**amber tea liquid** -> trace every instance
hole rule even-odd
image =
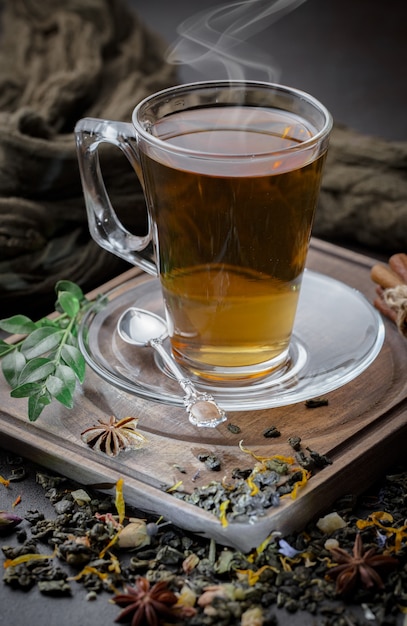
[[[315,130],[298,117],[280,110],[246,106],[220,106],[179,112],[159,120],[150,132],[172,146],[170,152],[151,150],[142,156],[147,199],[156,229],[156,250],[173,352],[176,359],[190,370],[209,379],[238,380],[261,376],[280,365],[287,357],[320,182],[323,158],[316,153],[316,147],[301,151],[301,144],[315,134]],[[185,148],[194,152],[186,156]],[[174,146],[183,148],[178,154]]]

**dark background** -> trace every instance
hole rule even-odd
[[[248,40],[252,48],[269,55],[280,70],[279,82],[307,91],[322,101],[332,113],[335,121],[345,124],[363,133],[397,141],[407,141],[407,3],[403,0],[307,0],[275,23],[267,27]],[[178,24],[197,13],[225,6],[225,1],[201,0],[197,3],[186,0],[173,0],[167,3],[156,0],[130,0],[144,21],[169,42],[175,42]],[[190,67],[181,67],[181,78],[186,81],[220,77],[212,74],[204,76]],[[287,0],[287,4],[293,5],[292,0]],[[252,77],[248,72],[246,78]]]

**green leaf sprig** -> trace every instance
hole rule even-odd
[[[43,409],[55,399],[68,408],[73,408],[76,383],[84,383],[86,365],[84,358],[78,347],[77,337],[79,324],[83,314],[95,303],[85,297],[80,287],[71,281],[61,280],[55,286],[57,297],[55,309],[59,314],[54,318],[45,317],[36,322],[24,315],[16,315],[0,321],[0,329],[11,334],[24,335],[23,339],[15,344],[0,340],[0,354],[3,375],[12,389],[10,396],[16,398],[28,397],[28,417],[30,421],[36,421]],[[103,304],[104,298],[98,297],[99,302]]]

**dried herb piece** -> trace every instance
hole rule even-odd
[[[306,400],[305,404],[306,408],[311,408],[309,409],[325,406],[327,406],[329,403],[328,399],[321,397],[317,397],[319,398],[315,398]]]
[[[399,552],[402,548],[403,541],[407,538],[407,524],[403,524],[399,526],[394,527],[393,523],[394,521],[393,515],[384,511],[377,511],[369,515],[368,520],[357,520],[357,526],[360,530],[371,526],[375,526],[380,529],[380,531],[389,537],[393,537],[394,545],[390,546],[390,551]]]
[[[241,428],[237,425],[229,423],[227,426],[228,430],[234,434],[238,434],[241,433]]]
[[[396,253],[389,258],[388,264],[379,263],[373,266],[371,270],[371,278],[378,286],[376,289],[377,296],[373,303],[376,308],[393,322],[397,325],[399,331],[403,336],[407,336],[406,325],[406,309],[405,305],[407,290],[407,254],[403,253]]]
[[[18,495],[15,500],[14,500],[12,504],[12,508],[14,508],[20,504],[22,500],[22,496],[20,495]]]
[[[221,467],[221,462],[219,458],[214,454],[207,453],[205,452],[200,452],[197,457],[200,462],[204,463],[207,468],[208,469],[212,471],[220,471]]]
[[[292,450],[299,451],[301,448],[301,438],[298,436],[292,436],[288,438],[288,441],[289,445],[294,449]]]
[[[138,422],[138,418],[132,417],[126,417],[116,422],[115,416],[111,416],[108,422],[102,420],[98,420],[100,426],[95,426],[85,429],[81,434],[81,438],[87,445],[93,449],[106,454],[111,457],[116,457],[122,450],[138,449],[143,446],[147,440],[143,435],[136,430]]]
[[[186,468],[178,464],[173,464],[173,467],[181,473],[183,474],[187,474]]]
[[[4,485],[5,487],[9,487],[10,481],[9,479],[5,479],[4,477],[0,475],[0,484]]]
[[[306,449],[308,450],[310,458],[314,461],[316,467],[320,469],[327,466],[332,464],[332,460],[328,457],[308,447]]]
[[[263,433],[263,436],[266,438],[277,438],[281,436],[281,434],[277,427],[275,426],[270,426],[272,427],[268,427]]]
[[[347,595],[361,582],[363,587],[368,588],[375,586],[380,589],[384,588],[384,584],[377,570],[382,568],[393,569],[398,563],[397,559],[388,555],[378,554],[374,547],[364,551],[361,535],[357,533],[352,553],[352,555],[341,548],[330,548],[330,552],[335,560],[339,565],[329,570],[328,577],[336,580],[336,592],[340,595]]]
[[[282,495],[290,494],[293,499],[297,496],[298,490],[307,483],[309,472],[297,466],[292,458],[278,455],[271,457],[258,457],[240,443],[241,450],[251,455],[257,462],[251,470],[246,471],[235,469],[232,475],[233,483],[227,485],[223,482],[212,481],[207,485],[194,489],[191,494],[174,491],[174,496],[205,509],[211,512],[219,518],[223,526],[227,526],[230,521],[254,521],[265,514],[268,508],[278,506]]]
[[[174,607],[177,602],[177,597],[168,587],[167,582],[161,581],[155,584],[151,587],[149,581],[143,577],[139,577],[136,581],[134,586],[126,585],[126,593],[118,594],[113,597],[113,602],[123,609],[115,621],[121,623],[126,622],[130,622],[135,625],[144,624],[147,626],[155,626],[160,623],[159,618],[163,617],[168,618],[175,617],[178,613]]]
[[[61,578],[61,579],[52,580],[48,580],[38,581],[37,585],[39,590],[42,594],[55,597],[66,596],[71,596],[71,588],[69,584],[65,579]]]
[[[219,458],[215,455],[209,455],[204,462],[206,467],[211,471],[220,471],[221,467],[221,462]]]
[[[314,461],[310,458],[312,457],[306,455],[304,451],[301,449],[295,453],[295,458],[298,464],[305,469],[312,471],[315,467]]]
[[[0,511],[0,535],[8,534],[10,532],[18,525],[22,522],[22,518],[13,514],[4,511]]]
[[[364,501],[352,496],[352,506],[346,496],[346,507],[339,507],[343,521],[329,538],[313,521],[303,530],[283,537],[274,531],[259,545],[247,554],[222,546],[144,513],[126,506],[126,515],[120,524],[124,509],[122,484],[118,482],[115,500],[110,496],[99,497],[86,486],[90,499],[69,480],[40,473],[38,482],[43,486],[46,499],[53,504],[57,517],[48,520],[37,510],[24,515],[26,528],[31,525],[30,539],[24,538],[24,545],[3,546],[2,551],[8,560],[27,555],[24,560],[3,568],[3,581],[11,587],[26,591],[36,584],[42,593],[64,595],[69,593],[67,583],[79,582],[90,600],[103,591],[113,597],[142,576],[153,584],[164,579],[177,596],[177,602],[172,608],[177,623],[205,626],[256,623],[261,614],[249,616],[250,608],[262,607],[264,625],[276,624],[274,608],[283,608],[289,613],[300,610],[309,614],[306,620],[321,624],[364,624],[371,620],[365,607],[369,608],[377,624],[393,625],[399,622],[407,608],[406,531],[406,503],[407,472],[399,467],[379,484],[373,499],[384,508],[366,517]],[[275,457],[268,460],[254,455],[258,464],[259,476],[243,469],[236,471],[236,480],[247,479],[241,493],[230,489],[233,485],[229,474],[210,489],[202,489],[200,507],[207,495],[208,510],[232,523],[234,509],[240,505],[247,520],[254,521],[262,514],[261,501],[266,489],[275,487],[277,492],[292,489],[304,475],[295,469],[290,458]],[[375,586],[365,590],[358,573],[351,604],[335,600],[335,579],[330,580],[329,571],[336,566],[333,556],[327,569],[327,555],[332,548],[339,548],[351,555],[357,529],[361,530],[366,553],[373,545],[388,555],[397,549],[398,568],[386,578],[382,572],[386,566],[375,567],[383,580],[384,589]],[[135,521],[140,530],[129,552],[119,544],[122,526],[131,530]],[[56,558],[47,560],[39,558],[40,544],[56,547]],[[85,565],[80,557],[84,555],[78,548],[81,544],[91,549],[91,560]],[[73,506],[62,514],[58,504],[68,502]],[[264,463],[274,468],[275,476],[261,470]],[[160,623],[169,623],[173,618],[156,616]],[[366,618],[354,613],[355,607],[361,607]],[[245,508],[245,502],[253,505],[253,516]],[[103,489],[110,489],[115,485],[105,483]],[[5,493],[11,503],[14,494]]]
[[[241,479],[246,480],[250,475],[252,471],[252,468],[248,468],[244,469],[240,468],[234,468],[231,475],[233,479]]]
[[[9,477],[9,481],[12,482],[17,482],[22,480],[25,478],[26,474],[25,468],[21,466],[22,467],[12,468],[11,473]]]
[[[321,469],[327,466],[333,464],[330,458],[325,455],[319,453],[311,448],[307,447],[308,455],[300,448],[295,452],[295,457],[299,465],[308,471],[312,471],[316,469]]]

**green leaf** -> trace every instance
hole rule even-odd
[[[22,370],[17,384],[20,386],[27,383],[42,381],[55,372],[55,362],[44,357],[39,357],[28,361]]]
[[[57,328],[57,329],[61,328],[61,317],[63,322],[65,317],[64,315],[61,315],[51,319],[49,318],[43,318],[37,322],[37,328],[44,327],[50,327]],[[66,320],[67,323],[69,323],[69,320]]]
[[[42,392],[29,397],[28,404],[28,416],[30,421],[32,422],[36,421],[39,416],[44,408],[46,406],[50,404],[52,400],[52,398],[48,391],[41,390]]]
[[[73,295],[76,299],[80,301],[84,299],[84,295],[82,290],[77,284],[67,280],[61,280],[56,283],[55,290],[59,298],[60,292],[68,292]]]
[[[17,398],[29,397],[29,421],[35,421],[45,406],[51,403],[54,397],[66,406],[72,407],[77,381],[82,384],[85,378],[86,362],[77,345],[77,337],[80,317],[96,302],[87,299],[79,286],[70,281],[62,280],[55,285],[57,295],[56,310],[60,312],[60,316],[44,317],[36,322],[24,315],[17,315],[0,321],[0,330],[14,334],[21,334],[26,337],[16,344],[10,344],[0,338],[0,350],[1,366],[6,382],[11,386],[11,396]],[[100,307],[109,299],[100,296],[96,299]]]
[[[23,354],[16,350],[11,353],[5,356],[2,361],[2,368],[3,374],[8,384],[12,387],[17,386],[21,372],[26,364],[26,360]]]
[[[65,345],[61,352],[61,356],[65,364],[71,368],[74,372],[80,383],[83,383],[85,376],[86,365],[85,360],[82,354],[78,348],[74,346],[70,345]]]
[[[71,390],[72,394],[74,393],[76,386],[76,381],[75,374],[72,369],[68,366],[61,364],[56,368],[55,375],[61,379],[67,387]]]
[[[35,330],[25,339],[21,347],[21,350],[27,359],[32,359],[38,357],[47,353],[59,345],[60,342],[63,335],[63,331],[57,328],[51,327],[43,327]]]
[[[17,315],[1,320],[0,321],[0,329],[6,332],[13,334],[27,334],[36,329],[36,325],[31,319],[24,315]]]
[[[47,389],[52,396],[55,397],[60,393],[61,393],[64,387],[64,382],[59,378],[55,376],[51,375],[49,375],[46,380],[45,383]]]
[[[77,338],[73,332],[71,332],[67,334],[66,338],[65,345],[70,345],[76,347],[78,347],[78,342]]]
[[[50,394],[50,395],[54,397],[65,406],[68,408],[73,408],[73,396],[70,390],[64,383],[61,379],[55,376],[49,376],[46,381],[46,387]]]
[[[13,345],[8,343],[3,340],[0,340],[0,357],[4,354],[6,354],[13,350]]]
[[[58,301],[62,310],[71,318],[74,318],[78,313],[80,309],[80,303],[77,297],[68,291],[64,291],[59,293],[58,297]]]
[[[39,382],[29,382],[16,387],[11,391],[10,396],[14,398],[18,398],[29,397],[35,395],[39,393],[43,390],[43,383]]]

